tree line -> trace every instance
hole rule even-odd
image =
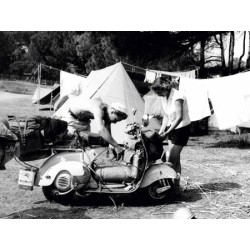
[[[127,31],[60,31],[0,31],[0,74],[13,74],[22,75],[26,73],[33,73],[39,63],[45,64],[61,70],[69,71],[73,69],[79,74],[88,75],[90,71],[100,69],[111,65],[120,61],[144,68],[149,68],[158,70],[175,71],[182,71],[195,69],[199,68],[199,78],[206,78],[211,71],[218,72],[222,75],[229,75],[249,68],[250,60],[250,52],[248,52],[248,59],[245,65],[242,60],[246,52],[245,50],[246,36],[250,37],[250,32],[222,31],[153,31],[143,32],[135,31],[131,32]],[[242,43],[242,54],[236,58],[234,54],[235,44],[235,36],[238,32],[243,36]],[[51,73],[48,69],[43,72],[44,76],[52,79],[56,77],[56,73]],[[215,54],[210,52],[217,50]]]

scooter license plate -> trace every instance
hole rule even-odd
[[[33,190],[33,188],[35,177],[35,172],[28,170],[26,170],[20,169],[18,183],[20,189],[31,190]]]

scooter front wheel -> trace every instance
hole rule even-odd
[[[160,201],[164,200],[168,197],[170,189],[172,189],[173,185],[173,183],[172,179],[162,179],[157,181],[156,181],[150,185],[146,188],[147,194],[149,199],[153,201]]]

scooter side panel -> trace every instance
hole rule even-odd
[[[144,188],[144,187],[148,186],[154,182],[161,179],[169,178],[173,179],[176,178],[176,172],[171,168],[172,164],[167,162],[168,163],[155,164],[148,168],[140,185],[140,188]]]
[[[64,153],[59,153],[51,157],[43,163],[43,164],[40,168],[36,176],[34,185],[37,186],[47,186],[52,184],[57,174],[62,170],[66,170],[70,172],[71,174],[76,175],[81,175],[83,174],[83,170],[82,165],[83,167],[82,153],[76,152],[62,152]]]

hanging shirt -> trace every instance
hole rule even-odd
[[[189,116],[191,121],[197,121],[202,119],[211,115],[211,113],[208,98],[208,92],[207,87],[206,87],[202,84],[201,80],[190,79],[186,78],[181,78],[180,80],[179,89],[183,94],[186,98],[189,111]]]
[[[144,82],[153,83],[155,81],[156,77],[156,73],[151,71],[146,71],[146,73],[145,77]]]
[[[181,128],[190,124],[191,123],[190,121],[187,103],[186,98],[177,90],[173,88],[172,87],[170,94],[168,98],[164,98],[162,99],[162,103],[163,109],[168,118],[168,126],[170,126],[173,121],[174,121],[176,117],[175,102],[177,100],[183,100],[183,118],[179,125],[174,129],[176,129]]]
[[[86,80],[87,78],[77,75],[69,73],[64,71],[60,71],[60,93],[61,97],[68,95],[73,95],[77,96],[81,94],[86,86]]]

